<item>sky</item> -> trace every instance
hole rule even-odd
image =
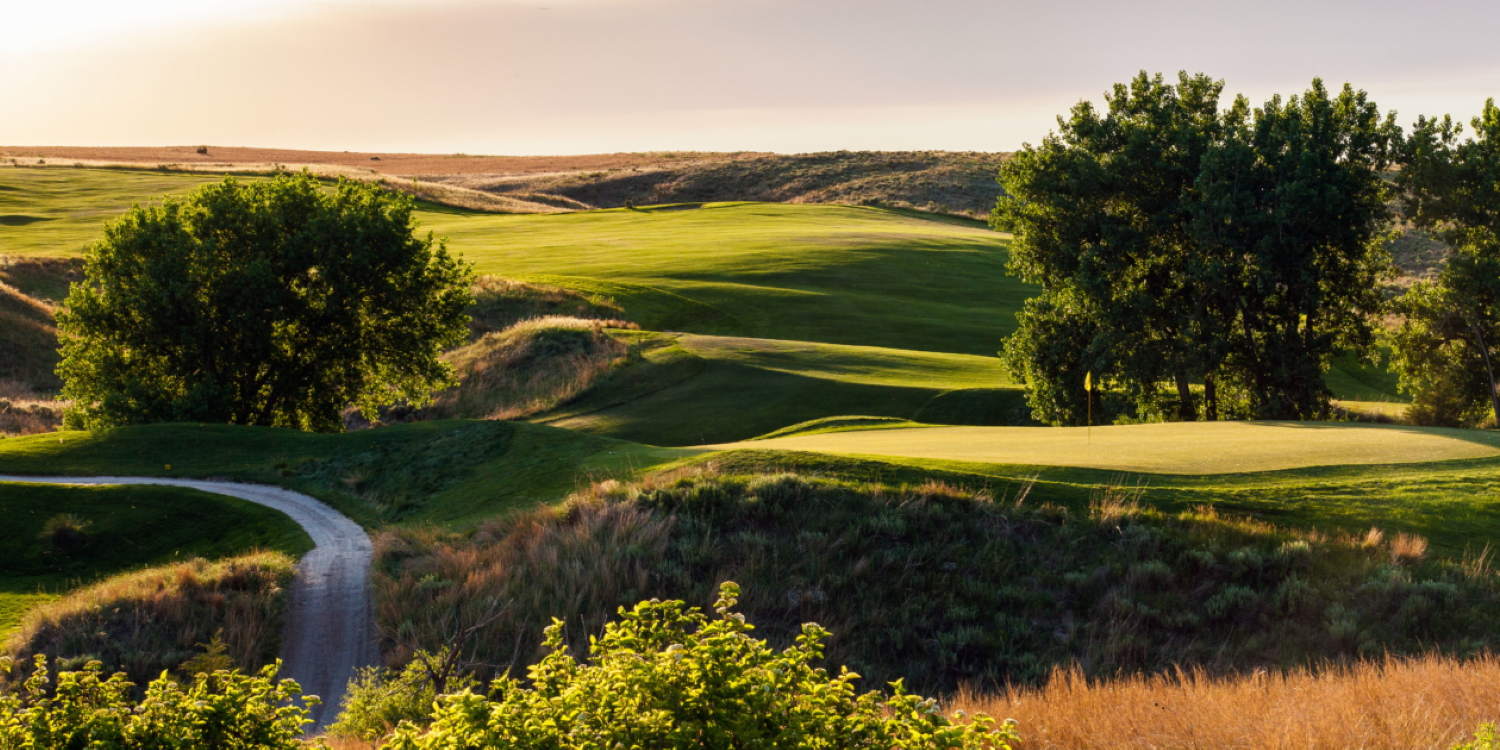
[[[1011,150],[1040,141],[1079,100],[1102,102],[1105,90],[1139,72],[1206,72],[1257,102],[1302,91],[1318,75],[1334,87],[1349,81],[1407,125],[1419,114],[1451,114],[1466,121],[1500,91],[1500,62],[1491,38],[1500,25],[1500,4],[1490,0],[1236,0],[1044,0],[203,0],[0,0],[0,146],[147,146],[195,144],[364,151],[529,155],[638,151]]]

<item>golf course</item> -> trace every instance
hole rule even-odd
[[[468,622],[485,635],[476,664],[539,659],[545,613],[568,606],[587,631],[598,631],[618,607],[645,596],[704,598],[706,579],[727,575],[762,592],[745,600],[773,642],[791,642],[799,622],[815,618],[862,634],[835,647],[833,657],[883,679],[906,675],[931,692],[1007,675],[1032,684],[1085,653],[1094,672],[1156,670],[1180,658],[1224,671],[1388,649],[1417,654],[1430,636],[1448,645],[1488,643],[1489,579],[1464,578],[1500,533],[1500,437],[1492,431],[1399,423],[1409,401],[1388,364],[1333,356],[1322,376],[1336,403],[1366,421],[1167,421],[1125,418],[1057,428],[1035,421],[1025,385],[996,355],[1037,289],[1009,271],[1011,236],[968,218],[888,207],[727,201],[538,214],[497,214],[419,201],[414,221],[489,281],[492,330],[475,328],[461,357],[467,378],[499,371],[547,396],[508,417],[392,407],[339,433],[192,421],[43,431],[0,438],[0,474],[24,477],[126,477],[283,489],[361,526],[374,543],[370,606],[384,662],[398,665]],[[183,487],[47,485],[0,481],[0,512],[22,520],[21,532],[0,543],[0,634],[18,654],[70,648],[44,644],[39,617],[66,621],[73,597],[115,578],[194,560],[234,560],[264,551],[298,558],[312,548],[307,534],[272,509]],[[0,243],[33,310],[61,310],[65,279],[113,217],[221,180],[202,172],[52,166],[0,168]],[[1411,597],[1425,597],[1459,624],[1433,635],[1431,613],[1382,624]],[[852,587],[901,580],[857,608]],[[15,403],[51,404],[40,386],[19,384]],[[552,331],[586,341],[597,360],[585,374],[577,348]],[[1257,630],[1238,624],[1286,611],[1286,624]],[[1283,602],[1310,579],[1306,612]],[[1325,605],[1354,629],[1327,631]],[[1433,594],[1463,577],[1468,595]],[[285,607],[278,583],[263,610]],[[502,598],[513,603],[501,613],[479,607]]]

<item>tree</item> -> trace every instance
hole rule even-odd
[[[1252,113],[1242,104],[1228,111],[1221,143],[1204,161],[1195,213],[1195,235],[1200,253],[1228,270],[1219,292],[1235,322],[1227,338],[1226,370],[1239,387],[1248,392],[1253,417],[1277,419],[1312,419],[1326,415],[1330,394],[1322,377],[1331,359],[1342,351],[1364,354],[1374,345],[1373,316],[1384,308],[1377,282],[1391,274],[1391,263],[1383,245],[1390,220],[1387,185],[1382,177],[1401,138],[1392,113],[1382,118],[1377,106],[1347,84],[1332,98],[1320,79],[1304,95],[1283,101],[1278,95]]]
[[[1401,376],[1402,388],[1414,394],[1414,416],[1433,424],[1455,424],[1476,421],[1486,408],[1500,421],[1500,394],[1496,381],[1495,343],[1500,340],[1500,110],[1490,98],[1480,116],[1473,119],[1474,138],[1462,139],[1462,127],[1446,116],[1441,120],[1420,118],[1405,145],[1403,169],[1396,179],[1405,196],[1404,216],[1416,227],[1431,230],[1454,249],[1436,282],[1419,282],[1397,302],[1397,310],[1405,317],[1395,337],[1396,367]]]
[[[452,381],[451,370],[437,355],[465,340],[472,271],[440,242],[413,236],[412,199],[373,185],[342,180],[330,191],[306,172],[245,184],[231,178],[158,206],[137,207],[105,227],[104,239],[87,249],[84,282],[75,285],[59,318],[64,396],[74,402],[66,423],[74,429],[169,421],[212,422],[341,431],[341,411],[352,404],[370,418],[377,407],[400,401],[421,404]]]
[[[1320,376],[1329,359],[1343,347],[1361,351],[1374,341],[1367,319],[1382,304],[1373,284],[1389,265],[1378,242],[1386,213],[1381,175],[1396,126],[1349,86],[1334,100],[1317,80],[1305,96],[1272,100],[1254,112],[1242,96],[1221,113],[1222,82],[1184,72],[1175,87],[1144,73],[1107,95],[1108,111],[1102,115],[1085,101],[1038,147],[1027,146],[1000,169],[1004,194],[991,217],[993,227],[1013,232],[1011,269],[1044,290],[1019,314],[1020,325],[1003,354],[1014,373],[1027,384],[1029,400],[1038,419],[1062,424],[1082,422],[1084,372],[1134,400],[1138,414],[1198,419],[1193,382],[1203,383],[1204,417],[1218,419],[1226,388],[1235,390],[1255,417],[1309,418],[1326,412],[1328,395]]]
[[[1015,374],[1028,383],[1030,402],[1038,418],[1058,423],[1079,423],[1083,417],[1082,379],[1086,370],[1122,389],[1144,408],[1156,408],[1161,403],[1160,384],[1168,381],[1176,388],[1176,417],[1191,420],[1197,415],[1189,379],[1206,368],[1201,360],[1209,354],[1204,286],[1191,274],[1194,187],[1202,159],[1216,141],[1219,124],[1216,106],[1224,84],[1203,75],[1180,74],[1176,87],[1142,72],[1129,85],[1119,84],[1106,97],[1108,111],[1102,114],[1083,101],[1038,148],[1028,145],[1002,167],[1000,180],[1006,190],[992,215],[992,225],[1015,234],[1011,249],[1011,270],[1044,289],[1020,315],[1020,328],[1007,343],[1006,358]]]

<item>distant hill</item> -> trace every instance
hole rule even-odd
[[[176,171],[213,173],[311,168],[315,173],[381,181],[430,201],[476,210],[506,213],[541,213],[681,202],[753,201],[877,205],[986,217],[1000,193],[995,174],[1009,153],[921,151],[892,152],[848,151],[787,155],[750,152],[654,152],[565,156],[502,156],[337,152],[205,146],[137,148],[89,147],[0,147],[0,164],[22,166],[134,166]]]
[[[545,203],[560,198],[590,207],[613,208],[635,205],[732,201],[851,204],[911,208],[981,218],[987,216],[1001,192],[995,177],[1007,153],[919,151],[915,152],[857,152],[841,151],[797,155],[737,154],[673,159],[606,169],[545,174],[484,175],[480,174],[420,175],[423,180]]]

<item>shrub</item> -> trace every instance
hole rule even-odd
[[[165,675],[148,684],[140,701],[132,699],[134,684],[118,673],[105,679],[100,662],[91,662],[81,671],[61,671],[52,687],[46,657],[37,655],[32,672],[18,692],[0,693],[0,750],[58,748],[109,748],[113,750],[156,750],[160,748],[221,748],[227,750],[290,750],[304,747],[300,740],[308,711],[288,703],[301,693],[298,685],[290,680],[275,681],[278,665],[268,666],[253,676],[227,670],[198,675],[186,688]],[[0,658],[0,675],[10,670],[12,662]]]
[[[51,517],[43,526],[37,537],[47,543],[54,551],[65,552],[75,549],[83,544],[86,539],[85,529],[92,523],[74,514],[64,513]]]
[[[714,620],[678,601],[640,603],[592,642],[592,658],[578,663],[563,644],[561,621],[555,620],[545,635],[550,654],[529,670],[531,689],[508,677],[494,681],[492,700],[467,691],[439,698],[432,727],[424,732],[408,724],[397,730],[391,749],[552,747],[557,748],[823,748],[1009,748],[1016,736],[1010,723],[997,727],[989,717],[980,714],[965,724],[942,718],[934,701],[905,693],[899,680],[889,700],[873,692],[857,695],[852,682],[859,676],[845,670],[833,677],[811,664],[822,657],[822,641],[830,634],[815,624],[805,624],[795,646],[778,652],[748,634],[754,628],[733,610],[739,591],[734,583],[722,585]]]
[[[1454,746],[1451,750],[1495,750],[1500,749],[1500,738],[1493,723],[1484,723],[1477,731],[1473,742],[1465,742]]]
[[[434,676],[426,666],[436,661],[443,661],[447,654],[419,652],[412,661],[399,671],[372,666],[361,669],[349,685],[343,699],[338,720],[327,729],[330,735],[375,743],[385,738],[403,722],[424,727],[430,723],[434,704],[439,692]],[[447,680],[446,692],[462,692],[479,684],[471,675],[464,673]]]

